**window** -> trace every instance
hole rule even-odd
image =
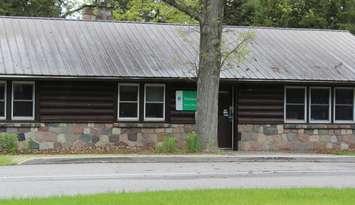
[[[304,87],[286,87],[285,90],[285,112],[284,114],[286,123],[287,122],[305,122],[306,120],[306,88]]]
[[[330,88],[318,87],[311,87],[310,90],[310,118],[310,122],[330,122],[330,111],[331,113],[330,104]]]
[[[0,82],[0,119],[6,119],[6,83],[4,82]]]
[[[34,93],[35,89],[34,82],[13,82],[12,87],[12,119],[17,120],[34,120],[34,102],[35,98]]]
[[[161,84],[145,84],[145,89],[144,110],[144,120],[151,121],[161,121],[165,119],[165,85]]]
[[[354,119],[354,105],[353,107],[354,99],[354,90],[351,88],[335,88],[334,91],[334,121],[337,122],[352,122]]]
[[[139,118],[139,84],[119,84],[118,89],[118,119],[120,120],[137,121]]]

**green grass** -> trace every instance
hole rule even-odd
[[[0,205],[89,205],[355,205],[355,189],[220,189],[218,190],[204,190],[182,191],[160,192],[125,193],[113,193],[92,195],[72,196],[44,198],[20,199],[0,200]]]
[[[36,158],[36,155],[1,155],[0,153],[0,166],[2,166],[15,165],[20,163],[29,159]]]
[[[355,152],[353,151],[339,151],[334,154],[338,155],[353,156],[355,156]]]
[[[0,155],[0,166],[11,165],[16,164],[16,162],[15,162],[13,157],[8,155]]]

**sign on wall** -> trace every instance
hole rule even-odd
[[[176,93],[176,110],[181,111],[196,111],[196,91],[188,90],[177,90]]]

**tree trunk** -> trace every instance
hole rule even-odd
[[[198,103],[196,115],[196,129],[201,139],[204,150],[209,151],[214,151],[218,149],[217,141],[218,123],[218,98],[221,60],[222,25],[224,4],[223,0],[203,0],[202,2],[200,26],[200,45],[199,64],[197,84],[197,103]]]

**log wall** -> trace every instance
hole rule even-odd
[[[94,122],[112,122],[115,118],[115,99],[116,94],[115,90],[117,86],[112,82],[85,82],[77,81],[73,82],[67,81],[38,81],[38,104],[39,120],[42,122],[67,122],[71,121]]]
[[[275,85],[270,86],[262,85],[243,85],[239,87],[238,92],[238,106],[237,110],[238,116],[238,122],[241,124],[267,123],[283,123],[283,117],[284,95],[284,90],[282,85]]]

